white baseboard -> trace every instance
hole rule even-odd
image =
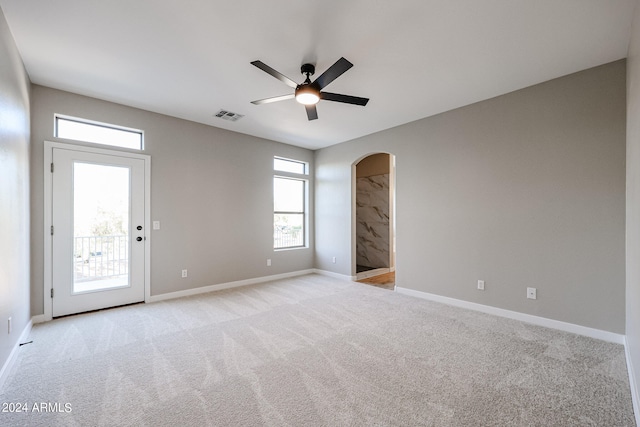
[[[355,281],[356,280],[356,276],[352,276],[346,275],[341,274],[325,270],[317,269],[313,269],[313,271],[311,272],[318,274],[327,276],[339,279],[351,281]]]
[[[44,314],[42,314],[38,315],[32,316],[31,320],[32,324],[44,323],[44,322],[48,321],[48,320]]]
[[[20,347],[20,343],[25,342],[28,337],[32,327],[32,321],[30,320],[23,330],[20,336],[16,342],[11,352],[4,365],[0,371],[0,391],[3,387],[15,363],[18,356],[18,351]]]
[[[624,335],[592,328],[556,320],[494,307],[438,295],[400,287],[394,289],[399,293],[463,308],[512,319],[536,325],[573,333],[601,340],[618,344],[624,344],[626,339]]]
[[[293,277],[311,274],[315,272],[313,269],[307,269],[293,272],[255,278],[231,282],[207,286],[157,295],[151,296],[147,302],[155,302],[189,296],[232,288],[256,284]]]
[[[628,345],[625,338],[625,352],[629,382],[631,393],[633,407],[636,423],[636,425],[640,426],[640,406],[638,385],[636,381],[635,370],[630,356],[629,349]]]

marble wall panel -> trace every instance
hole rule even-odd
[[[357,261],[358,265],[374,268],[390,268],[389,195],[389,174],[373,176],[357,178],[356,187],[356,213]]]

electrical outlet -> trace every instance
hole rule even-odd
[[[188,271],[187,269],[183,269],[181,273],[181,277],[183,278],[187,278],[188,276]]]
[[[530,299],[537,299],[537,292],[536,288],[528,287],[527,290],[527,298]]]
[[[269,268],[271,265],[271,259],[267,259],[266,264]]]
[[[12,330],[12,317],[9,317],[8,320],[8,334],[11,334]]]
[[[335,265],[336,261],[336,257],[334,257],[336,256],[332,257],[332,263],[334,263]]]
[[[485,288],[485,281],[483,280],[478,280],[477,283],[477,289],[480,290],[484,290]]]

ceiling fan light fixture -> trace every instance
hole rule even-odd
[[[298,103],[305,105],[314,105],[318,103],[320,99],[319,92],[311,87],[307,86],[303,86],[296,89],[295,98]]]

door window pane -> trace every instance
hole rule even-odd
[[[126,167],[74,162],[73,173],[73,216],[74,240],[73,267],[74,275],[73,292],[77,293],[129,286],[129,228],[130,196],[130,169]]]

